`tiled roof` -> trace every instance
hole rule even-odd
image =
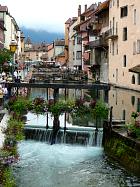
[[[70,24],[71,22],[71,18],[70,18],[64,23],[66,24]]]
[[[96,14],[98,14],[104,10],[108,9],[109,8],[109,4],[110,0],[106,0],[106,1],[100,4],[99,5],[96,11]]]
[[[65,40],[56,40],[55,42],[55,46],[64,46],[65,44]]]
[[[88,21],[92,18],[88,18],[84,21],[82,21],[73,28],[75,30],[80,26],[85,23],[88,22],[90,22]]]
[[[25,38],[24,34],[25,33],[21,32],[21,36],[19,37],[24,38]]]
[[[82,15],[84,16],[85,15],[88,13],[88,15],[91,11],[91,13],[96,10],[97,6],[96,2],[95,4],[92,4],[86,11],[81,14]]]
[[[47,53],[43,54],[42,53],[41,59],[48,59],[48,57]]]
[[[32,44],[30,37],[28,36],[25,42],[25,44]]]
[[[8,7],[6,6],[1,6],[0,4],[0,12],[8,12]]]

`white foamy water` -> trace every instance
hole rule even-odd
[[[136,180],[131,177],[125,175],[124,171],[111,163],[108,163],[104,155],[103,148],[96,147],[82,146],[71,145],[61,144],[48,145],[47,143],[43,143],[34,141],[24,141],[19,144],[20,162],[14,166],[14,172],[18,187],[79,187],[120,187],[132,186],[131,183]]]

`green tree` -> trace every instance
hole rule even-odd
[[[3,65],[3,63],[11,60],[12,56],[12,52],[10,50],[3,48],[5,49],[0,49],[0,65]]]

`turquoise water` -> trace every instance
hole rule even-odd
[[[80,187],[125,187],[140,186],[140,182],[137,178],[127,174],[126,172],[115,163],[110,162],[105,155],[102,147],[82,146],[76,145],[72,145],[60,144],[50,145],[44,142],[30,141],[23,141],[18,145],[18,149],[20,154],[20,159],[18,163],[13,167],[15,177],[18,187]]]

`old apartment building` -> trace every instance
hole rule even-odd
[[[79,5],[78,12],[77,21],[69,23],[69,27],[67,31],[67,41],[69,41],[69,45],[67,47],[69,50],[67,57],[68,65],[72,65],[77,66],[83,70],[89,72],[93,71],[95,78],[103,82],[118,86],[118,87],[131,88],[129,89],[139,90],[140,86],[140,74],[135,72],[140,72],[140,71],[136,70],[139,68],[140,42],[140,0],[107,0],[102,3],[98,3],[97,5],[91,5],[88,9],[85,4],[85,9],[83,13],[81,13],[81,8]],[[79,42],[75,42],[80,35]]]
[[[112,0],[110,1],[109,12],[109,26],[110,30],[109,47],[109,82],[113,84],[115,84],[119,86],[124,87],[135,89],[139,89],[140,87],[140,75],[130,71],[132,67],[139,65],[140,51],[140,18],[139,20],[140,12],[140,1],[138,0],[119,0]]]

